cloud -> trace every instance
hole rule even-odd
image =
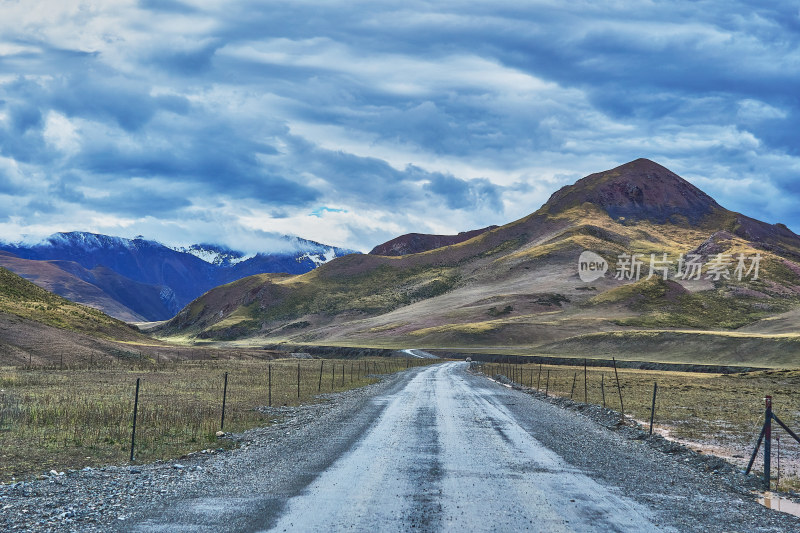
[[[533,212],[561,185],[639,157],[655,159],[698,184],[727,207],[800,230],[798,171],[800,167],[800,105],[795,92],[800,83],[800,16],[792,2],[605,2],[415,2],[399,5],[373,2],[137,1],[97,0],[91,6],[48,0],[0,4],[0,203],[6,209],[0,237],[13,239],[17,234],[74,229],[122,233],[186,244],[217,239],[230,246],[258,247],[259,239],[281,231],[364,250],[394,236],[411,231],[449,233],[506,222]]]

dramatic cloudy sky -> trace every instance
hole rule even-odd
[[[800,9],[796,1],[518,1],[436,1],[95,0],[0,0],[0,239],[41,236],[56,231],[85,230],[124,236],[144,235],[167,243],[218,242],[249,250],[266,247],[271,233],[286,233],[362,250],[400,234],[413,231],[447,233],[511,221],[537,209],[555,189],[584,175],[642,157],[652,158],[695,183],[725,206],[800,231],[800,57]]]

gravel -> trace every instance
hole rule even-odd
[[[653,509],[662,520],[661,525],[677,527],[679,531],[760,532],[779,532],[800,531],[800,518],[769,509],[757,503],[762,479],[754,475],[744,475],[740,469],[720,457],[695,451],[657,435],[650,435],[641,425],[613,410],[560,397],[546,396],[541,392],[513,383],[506,376],[494,376],[493,380],[537,400],[521,406],[517,404],[509,407],[520,418],[528,420],[530,432],[535,438],[601,483],[618,487],[620,491]],[[554,409],[561,412],[558,423],[541,423],[542,420],[552,420]],[[480,373],[475,376],[488,379]]]
[[[275,502],[265,504],[277,506],[308,484],[316,474],[349,449],[382,410],[381,396],[402,388],[408,375],[421,370],[414,369],[384,377],[380,383],[342,393],[322,395],[320,403],[298,407],[262,408],[279,420],[271,426],[223,436],[240,444],[235,450],[207,449],[175,460],[144,465],[110,466],[104,468],[47,472],[35,479],[0,486],[0,531],[72,531],[147,530],[147,518],[156,510],[179,513],[181,504],[199,496],[236,500],[238,506],[263,505],[264,493],[275,494]],[[658,436],[648,436],[641,427],[612,410],[553,397],[518,388],[507,407],[522,422],[536,439],[590,476],[653,509],[661,523],[685,531],[800,531],[800,519],[767,509],[755,503],[758,478],[741,474],[736,468],[720,458],[695,452]],[[228,530],[252,530],[258,527],[239,517],[225,523]],[[501,387],[477,375],[471,377],[476,386]]]
[[[103,532],[115,529],[127,529],[128,524],[150,510],[178,498],[214,490],[222,478],[242,485],[246,483],[292,484],[292,464],[297,456],[312,458],[315,452],[312,434],[323,430],[334,435],[338,426],[357,407],[363,405],[371,398],[398,386],[405,378],[400,375],[390,375],[378,383],[341,393],[319,395],[321,402],[297,407],[264,407],[260,409],[278,419],[272,425],[222,437],[236,441],[240,446],[232,450],[208,449],[186,455],[176,460],[129,466],[108,466],[104,468],[45,472],[36,479],[0,485],[0,531],[56,531]],[[264,464],[274,465],[269,470],[270,479],[253,480],[253,474]]]

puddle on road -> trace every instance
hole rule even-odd
[[[785,498],[780,497],[770,492],[765,492],[758,498],[758,502],[768,508],[800,517],[800,503],[797,503]]]

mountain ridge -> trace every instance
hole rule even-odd
[[[765,223],[728,210],[687,181],[652,161],[641,159],[587,177],[554,193],[543,206],[529,215],[456,244],[401,256],[361,255],[338,258],[304,275],[279,277],[267,275],[247,278],[211,291],[185,308],[159,330],[158,336],[249,342],[325,343],[349,345],[456,347],[537,346],[591,333],[625,334],[639,329],[680,327],[723,332],[756,323],[800,306],[800,238],[783,225]],[[715,252],[761,258],[761,280],[649,280],[638,284],[615,278],[613,265],[605,276],[588,285],[579,279],[577,261],[583,251],[592,250],[611,264],[622,254],[637,254],[645,260],[667,254],[671,259],[670,275],[675,277],[677,257],[699,249],[715,234]]]
[[[194,253],[168,247],[158,242],[140,237],[132,239],[85,232],[55,233],[36,244],[0,243],[0,250],[8,254],[0,258],[1,264],[59,293],[103,310],[122,319],[147,321],[168,319],[193,299],[210,289],[253,274],[284,271],[299,274],[315,268],[327,259],[353,252],[298,238],[286,237],[287,247],[296,251],[247,255],[218,245],[194,245]],[[210,263],[197,255],[215,255],[219,261]],[[48,261],[47,269],[24,261]],[[46,280],[45,272],[59,280]],[[50,267],[61,269],[66,275],[59,274]],[[86,283],[96,288],[87,290]]]
[[[487,227],[468,231],[460,232],[455,235],[437,235],[431,234],[409,233],[395,238],[374,247],[368,254],[372,255],[395,256],[406,255],[424,252],[466,241],[483,233],[497,228],[498,226],[492,225]]]

